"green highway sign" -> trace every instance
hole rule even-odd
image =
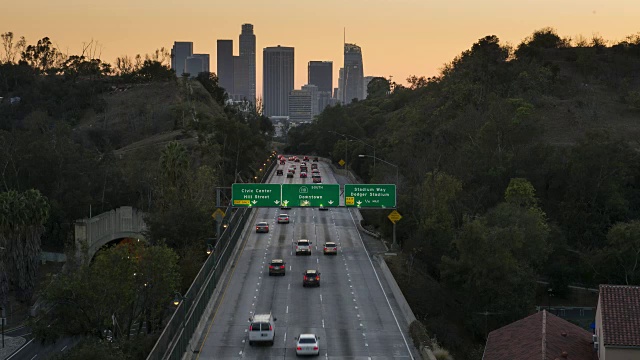
[[[283,206],[298,207],[317,207],[321,206],[328,207],[337,207],[340,203],[340,188],[339,184],[282,184],[282,196],[281,200]]]
[[[279,207],[281,198],[281,184],[249,183],[234,183],[232,186],[232,206],[237,207]]]
[[[345,207],[357,207],[394,208],[396,207],[396,184],[344,184]]]

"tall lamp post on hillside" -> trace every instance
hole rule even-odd
[[[389,165],[395,167],[396,171],[396,209],[397,207],[397,189],[399,185],[399,168],[398,166],[394,164],[379,158],[369,155],[361,154],[360,153],[359,158],[363,158],[368,157],[376,159],[383,162],[384,163]],[[392,248],[397,248],[396,233],[396,225],[394,221],[393,224],[393,239]]]
[[[348,135],[344,134],[334,131],[328,130],[328,132],[333,133],[340,136],[343,136],[345,140],[345,160],[344,158],[345,163],[344,168],[345,172],[345,176],[349,177],[348,176],[347,174],[348,168]]]
[[[375,177],[376,171],[376,159],[377,161],[376,153],[376,149],[375,147],[356,137],[351,135],[347,135],[355,140],[349,140],[351,141],[358,141],[365,145],[366,146],[371,147],[373,150],[373,157],[374,161],[373,168],[373,173]]]

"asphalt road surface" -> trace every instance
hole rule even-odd
[[[229,283],[222,291],[212,319],[205,327],[201,346],[193,357],[197,359],[278,359],[295,357],[295,337],[302,333],[316,333],[320,338],[320,357],[331,359],[410,359],[418,358],[406,332],[406,325],[382,275],[369,257],[351,212],[345,208],[332,208],[328,211],[320,211],[316,208],[293,208],[287,211],[276,208],[260,208],[254,222],[268,221],[271,232],[257,234],[254,230],[248,232],[249,237],[239,253],[239,261],[232,271]],[[248,345],[249,316],[269,312],[277,319],[274,345]],[[306,288],[302,286],[303,272],[308,269],[317,269],[321,274],[320,288]],[[273,258],[283,259],[286,263],[286,276],[268,276],[268,263]],[[312,241],[312,256],[295,256],[293,240],[308,239]],[[299,179],[299,162],[295,178],[272,175],[271,183],[313,183],[311,178]],[[326,240],[338,243],[338,256],[323,256],[322,247]],[[329,165],[319,162],[323,183],[336,183]],[[290,224],[277,224],[277,215],[287,212],[290,216]]]
[[[40,360],[50,358],[57,354],[63,353],[73,347],[80,341],[80,337],[67,337],[59,339],[54,343],[50,342],[43,344],[37,340],[32,336],[30,328],[25,326],[21,326],[5,333],[5,335],[15,337],[20,336],[26,338],[26,343],[16,352],[6,358],[6,360]]]

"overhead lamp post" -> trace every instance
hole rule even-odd
[[[376,158],[377,160],[376,153],[376,147],[369,144],[364,141],[363,140],[351,135],[347,135],[350,137],[351,137],[367,146],[371,147],[373,150],[373,155],[374,163],[373,172],[375,177],[376,171]],[[350,140],[350,141],[354,141],[355,140]]]
[[[174,292],[175,297],[174,295],[173,305],[177,307],[179,306],[182,301],[183,305],[183,327],[186,327],[186,320],[187,315],[186,308],[186,304],[185,300],[188,298],[177,292],[178,291]]]
[[[360,154],[359,157],[362,158],[368,157],[376,159],[396,168],[396,208],[397,206],[397,189],[399,185],[399,168],[398,166],[394,164],[379,158],[370,155]],[[392,249],[397,248],[396,233],[396,224],[397,223],[393,222],[393,238]]]
[[[345,176],[347,176],[348,168],[348,135],[340,133],[339,133],[335,131],[328,130],[328,132],[333,133],[337,135],[342,136],[345,138],[345,157],[344,162],[345,160],[345,166],[344,168],[345,172]]]

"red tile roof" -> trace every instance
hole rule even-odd
[[[544,310],[537,313],[493,331],[489,334],[482,360],[553,360],[557,359],[568,360],[596,360],[597,357],[592,344],[592,333]],[[567,353],[566,357],[562,356],[563,352]]]
[[[602,318],[603,338],[603,342],[604,346],[635,346],[640,347],[640,286],[608,285],[600,285],[600,301]]]

